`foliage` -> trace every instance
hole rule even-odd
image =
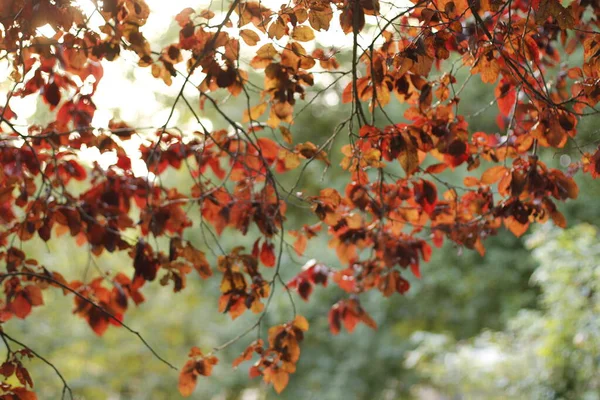
[[[597,243],[598,229],[589,225],[580,225],[563,232],[555,230],[539,230],[529,239],[529,245],[535,248],[534,257],[539,264],[531,280],[541,288],[541,310],[524,310],[516,317],[511,320],[506,330],[497,332],[489,331],[468,342],[455,344],[442,335],[426,335],[418,334],[416,338],[422,344],[408,357],[409,363],[415,363],[444,393],[467,397],[504,398],[514,396],[541,399],[598,399],[598,356],[600,324],[597,314],[598,301],[597,297],[600,250]]]
[[[329,329],[334,334],[379,325],[364,304],[377,292],[385,297],[406,293],[420,275],[421,266],[444,241],[485,254],[484,240],[504,227],[520,237],[532,223],[551,221],[563,228],[567,222],[555,202],[577,198],[579,190],[573,176],[579,169],[595,178],[600,172],[600,151],[581,150],[575,141],[580,120],[594,112],[599,97],[600,41],[596,32],[598,8],[585,0],[564,5],[557,0],[471,2],[427,0],[401,6],[361,0],[295,2],[271,8],[256,2],[235,0],[221,9],[185,9],[176,16],[178,38],[170,43],[150,43],[143,28],[152,12],[143,0],[105,0],[87,12],[71,0],[29,2],[2,0],[0,4],[0,50],[10,63],[12,86],[1,109],[0,176],[0,255],[5,267],[1,275],[4,294],[0,315],[3,326],[15,318],[24,319],[44,303],[47,291],[72,297],[73,311],[101,336],[112,326],[124,328],[140,340],[156,358],[175,369],[123,320],[128,311],[146,301],[148,282],[157,281],[177,293],[186,289],[192,271],[214,288],[215,308],[234,320],[250,312],[258,315],[252,324],[206,354],[194,346],[178,377],[181,395],[193,393],[199,376],[210,376],[218,361],[215,354],[256,332],[258,337],[233,364],[255,359],[248,373],[283,391],[296,368],[308,321],[297,312],[293,290],[306,302],[319,287],[336,287],[346,294],[329,304]],[[180,81],[180,90],[170,102],[167,120],[148,135],[128,121],[112,119],[106,128],[94,126],[96,94],[103,82],[105,66],[128,53],[136,57],[137,65],[168,86]],[[298,137],[295,121],[312,100],[303,103],[314,84],[318,75],[340,76],[340,97],[351,110],[324,138]],[[28,243],[52,242],[68,235],[89,252],[88,266],[116,254],[128,257],[129,268],[70,275],[37,259]],[[7,396],[36,398],[23,359],[32,357],[55,366],[3,329],[0,333],[9,352],[0,372],[8,379],[1,385]],[[460,95],[475,74],[494,91],[497,126],[486,132],[472,130],[460,104]],[[306,256],[315,238],[325,239],[341,266],[318,259],[307,261],[301,271],[285,271],[295,258]],[[40,97],[49,109],[45,120],[27,119],[24,126],[11,106],[16,98]],[[580,158],[563,171],[540,160],[541,149],[563,149],[569,142],[580,150]],[[340,187],[317,188],[304,182],[310,164],[344,174]],[[268,328],[267,340],[260,339],[276,291],[288,296],[292,317],[283,317]],[[319,35],[334,33],[338,23],[349,49],[320,47]],[[197,120],[198,131],[171,126],[177,109],[185,109]],[[85,151],[92,149],[115,158],[111,165],[86,162]],[[173,170],[185,170],[192,182],[186,187],[177,186],[167,178]],[[210,111],[227,124],[223,129],[209,129],[200,118]],[[243,108],[225,112],[225,94],[244,100]],[[566,53],[583,52],[583,61],[562,62],[559,47]],[[407,104],[403,116],[397,118],[387,111],[399,102]],[[330,151],[346,130],[347,137],[338,156]],[[223,235],[245,236],[236,243],[223,243]],[[72,391],[57,369],[65,397]],[[467,67],[471,73],[459,83],[458,69]],[[47,37],[39,31],[47,25],[56,33]],[[193,86],[199,105],[189,99],[189,88]],[[337,59],[350,58],[348,69]],[[139,155],[127,149],[138,146]]]

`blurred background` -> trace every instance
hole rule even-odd
[[[307,317],[311,325],[302,344],[298,370],[281,396],[257,380],[248,379],[249,361],[233,371],[230,364],[254,338],[245,338],[219,354],[220,361],[210,378],[201,378],[193,398],[217,400],[310,399],[328,400],[397,399],[600,399],[600,244],[598,238],[600,182],[579,175],[580,198],[560,206],[570,226],[565,231],[548,224],[534,228],[519,240],[505,230],[486,241],[486,256],[450,245],[435,250],[431,261],[422,266],[422,279],[411,279],[412,289],[405,295],[384,299],[378,293],[362,298],[364,307],[380,325],[376,332],[361,324],[351,335],[345,331],[334,337],[328,330],[327,313],[330,306],[345,295],[334,288],[316,288],[309,304],[294,296],[298,312]],[[45,292],[45,307],[36,307],[25,321],[10,320],[5,329],[56,365],[80,399],[178,399],[176,373],[157,360],[135,336],[121,328],[112,327],[99,339],[82,319],[72,315],[73,299],[51,290]],[[125,322],[140,333],[164,358],[181,367],[192,345],[207,351],[235,336],[254,322],[257,316],[247,313],[235,321],[217,312],[218,279],[203,281],[192,273],[187,288],[178,294],[156,282],[142,289],[147,301],[127,312]],[[151,127],[163,124],[181,81],[176,78],[169,89],[151,76],[149,69],[136,68],[136,60],[125,55],[117,61],[104,64],[106,74],[99,88],[95,126],[106,126],[110,118],[122,119],[132,126]],[[131,258],[124,254],[113,254],[91,259],[86,247],[77,247],[73,238],[65,235],[46,244],[40,241],[26,244],[27,253],[74,280],[109,271],[131,272]],[[337,77],[319,73],[315,90],[306,96],[314,104],[299,114],[291,129],[295,141],[323,143],[349,111],[338,96],[348,80],[334,81]],[[483,85],[478,77],[470,81],[461,97],[460,112],[467,117],[471,131],[497,132],[493,87]],[[331,150],[332,167],[316,162],[309,166],[299,185],[306,193],[317,193],[323,186],[343,188],[348,178],[338,166],[345,135],[340,135]],[[177,37],[177,29],[168,17],[189,5],[186,1],[148,2],[154,13],[145,31],[149,41],[165,45]],[[333,268],[340,264],[325,240],[315,238],[310,242],[304,259],[284,252],[281,271],[286,280],[298,273],[305,262],[314,257]],[[29,362],[40,399],[57,399],[63,387],[53,370],[38,360]],[[278,292],[263,326],[278,324],[291,318],[291,307],[286,293]],[[26,98],[17,111],[23,123],[48,119],[48,111],[38,98]],[[579,152],[572,142],[560,153],[542,152],[541,157],[549,166],[565,170]],[[186,170],[168,170],[162,180],[185,191],[193,183]],[[581,122],[577,143],[584,148],[598,144],[592,120]],[[314,221],[310,209],[290,206],[288,227]],[[250,248],[254,239],[225,230],[219,242],[226,249],[242,243]],[[191,114],[181,107],[171,124],[193,131],[198,127]],[[220,97],[225,113],[239,117],[246,100]],[[217,129],[228,125],[209,107],[201,115],[204,125]],[[187,238],[208,254],[212,253],[199,229],[189,229]],[[405,106],[393,99],[386,111],[394,121],[402,122]],[[446,174],[448,182],[461,183],[466,171],[462,167]],[[293,173],[280,178],[290,188],[298,176]],[[90,158],[110,165],[111,157],[99,157],[90,149]],[[470,75],[465,67],[457,73],[459,84]],[[4,93],[7,80],[0,76],[0,93]],[[198,103],[193,87],[187,95]],[[260,85],[261,76],[250,76]],[[9,71],[3,63],[1,75]]]

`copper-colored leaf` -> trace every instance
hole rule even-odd
[[[240,36],[247,45],[251,46],[255,46],[260,40],[260,38],[258,34],[252,30],[248,29],[244,29],[240,31]]]
[[[274,388],[277,393],[281,393],[285,388],[288,384],[289,380],[289,374],[286,372],[282,370],[277,370],[276,372],[271,375],[271,380],[273,384]]]
[[[192,360],[188,360],[179,374],[178,389],[181,395],[185,397],[189,397],[194,391],[197,383],[197,374],[195,370],[196,361]]]
[[[314,30],[307,26],[298,26],[293,30],[292,37],[293,39],[299,41],[303,42],[307,42],[313,40],[315,37]]]
[[[273,243],[270,243],[264,242],[261,249],[260,254],[260,259],[263,264],[267,267],[271,267],[275,266],[276,257],[275,256],[274,251],[274,247]]]
[[[495,166],[488,169],[482,174],[481,181],[483,183],[489,185],[497,182],[505,176],[508,172],[507,168],[503,166]]]

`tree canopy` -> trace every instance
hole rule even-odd
[[[1,272],[0,333],[8,352],[0,371],[8,379],[0,387],[11,398],[36,399],[25,359],[37,358],[53,367],[52,362],[4,329],[16,319],[25,319],[53,291],[72,298],[74,311],[99,337],[112,327],[130,331],[160,363],[180,371],[178,389],[184,397],[193,394],[200,376],[210,376],[222,350],[241,341],[246,349],[238,358],[227,360],[235,368],[249,361],[249,377],[259,377],[282,393],[296,369],[304,336],[312,334],[308,319],[296,312],[297,300],[310,301],[318,287],[341,292],[325,312],[332,335],[354,330],[358,324],[378,328],[363,299],[368,291],[387,297],[406,294],[435,249],[446,243],[485,255],[486,239],[504,228],[519,238],[534,224],[550,221],[562,229],[568,225],[558,203],[579,197],[574,174],[600,175],[600,151],[579,138],[579,129],[600,100],[600,8],[594,1],[524,0],[428,0],[402,3],[365,0],[226,1],[180,11],[170,23],[172,32],[151,40],[146,25],[150,18],[162,18],[142,0],[73,1],[69,0],[0,0],[0,55],[9,70],[0,107],[0,245]],[[184,366],[174,366],[124,320],[128,310],[145,302],[149,286],[156,281],[176,293],[189,288],[192,273],[205,280],[217,310],[234,320],[245,314],[256,314],[251,323],[210,349],[191,348]],[[104,125],[100,121],[106,110],[96,105],[112,64],[125,57],[135,63],[135,70],[164,87],[177,87],[164,101],[165,117],[158,126],[141,126],[123,115],[111,115]],[[34,249],[68,237],[89,260],[78,274],[44,265]],[[495,116],[486,131],[471,128],[478,113],[467,113],[461,99],[471,86],[482,83],[495,98],[487,105]],[[326,130],[302,115],[331,93],[346,106],[333,128]],[[288,317],[274,323],[267,318],[274,296],[287,298]],[[569,146],[577,150],[578,159],[561,158],[562,169],[550,167],[543,153],[554,154]],[[128,265],[120,270],[102,270],[96,261],[126,254]],[[18,103],[24,99],[40,100],[45,110],[22,117]],[[179,123],[178,113],[187,113],[195,124]],[[70,385],[56,372],[64,384],[63,397],[72,396]],[[320,240],[325,241],[332,255],[321,254]],[[172,177],[185,174],[186,186]],[[125,94],[112,87],[114,99]],[[171,296],[174,311],[179,298]],[[340,266],[328,263],[332,256]]]

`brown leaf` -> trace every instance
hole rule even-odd
[[[289,144],[292,144],[293,142],[291,131],[286,127],[285,127],[281,125],[280,124],[279,129],[282,134],[284,141]]]
[[[268,29],[267,33],[269,38],[278,40],[282,38],[286,34],[288,29],[286,24],[281,17],[278,17],[275,21],[271,23]]]
[[[331,20],[333,16],[333,12],[330,6],[327,6],[320,9],[311,8],[308,15],[308,19],[311,27],[317,31],[323,30],[325,31],[329,30]]]
[[[297,26],[294,30],[292,34],[292,38],[295,40],[303,42],[307,42],[313,40],[315,37],[314,30],[307,26]]]
[[[240,31],[240,36],[247,45],[251,46],[255,46],[260,40],[260,38],[258,34],[252,30],[248,29],[244,29]]]

